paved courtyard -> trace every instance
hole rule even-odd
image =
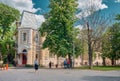
[[[101,71],[85,70],[79,70],[63,69],[39,69],[38,72],[35,73],[34,69],[27,69],[23,68],[21,69],[10,69],[6,71],[7,70],[3,70],[1,71],[0,69],[0,81],[120,81],[120,71]]]

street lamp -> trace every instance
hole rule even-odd
[[[75,43],[74,39],[73,40],[73,45],[72,43],[73,47],[72,51],[73,49],[73,58],[72,67],[74,67],[75,63]],[[72,37],[74,38],[75,35],[75,31],[72,32],[73,36]]]
[[[75,60],[75,46],[73,41],[73,66],[74,68]]]

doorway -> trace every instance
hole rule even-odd
[[[27,64],[27,51],[28,50],[24,49],[22,55],[22,64],[25,65]]]

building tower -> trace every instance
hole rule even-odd
[[[23,65],[27,64],[31,65],[35,62],[34,61],[37,53],[38,58],[39,60],[40,46],[39,38],[40,40],[39,36],[40,37],[38,32],[38,28],[39,28],[37,24],[36,17],[35,19],[35,14],[32,13],[27,11],[23,11],[21,19],[20,27],[19,25],[18,30],[18,58],[20,62],[18,62],[19,65]]]

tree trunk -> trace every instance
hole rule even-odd
[[[115,65],[115,61],[113,57],[111,60],[112,67],[113,66]]]
[[[92,69],[92,50],[91,45],[91,41],[89,41],[88,44],[88,50],[89,62],[89,69]]]
[[[56,66],[58,66],[59,62],[59,58],[57,54],[57,62]]]
[[[103,59],[103,66],[106,66],[105,57],[101,58]]]
[[[83,65],[83,62],[84,58],[83,54],[81,54],[81,65]]]
[[[115,66],[117,66],[117,60],[115,58]]]
[[[88,22],[87,22],[88,34],[88,50],[89,62],[89,69],[92,69],[92,48],[91,43],[92,45],[91,36],[91,31],[90,31]]]

